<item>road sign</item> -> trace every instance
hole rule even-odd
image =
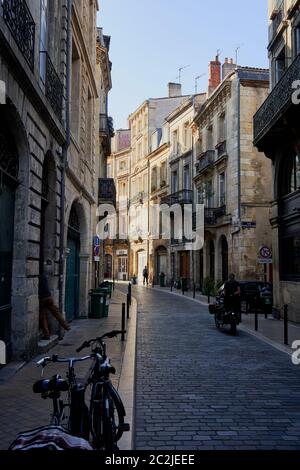
[[[272,258],[258,258],[257,261],[258,264],[264,264],[262,265],[272,264],[273,262]]]
[[[95,257],[99,257],[100,255],[100,247],[98,246],[94,246],[94,255]]]
[[[242,228],[246,228],[250,229],[252,228],[256,228],[256,222],[254,221],[241,221],[241,226]]]
[[[95,236],[94,239],[94,246],[100,246],[100,238],[97,236]]]
[[[266,259],[271,259],[272,257],[272,251],[270,247],[264,246],[260,248],[259,254],[261,258]]]

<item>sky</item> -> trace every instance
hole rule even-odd
[[[146,99],[167,96],[167,82],[178,81],[179,67],[189,66],[182,71],[182,85],[184,94],[192,94],[195,90],[195,77],[204,74],[198,81],[198,92],[207,91],[208,73],[208,65],[220,49],[220,59],[223,63],[226,57],[235,58],[236,48],[240,47],[238,54],[238,64],[244,66],[268,68],[267,44],[268,36],[267,0],[252,0],[251,3],[239,0],[99,0],[98,26],[103,27],[104,34],[111,36],[110,58],[112,62],[112,77],[113,87],[109,95],[109,115],[113,116],[115,129],[126,128],[128,116]]]

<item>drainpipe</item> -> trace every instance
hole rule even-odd
[[[60,228],[60,245],[59,268],[59,303],[60,311],[63,313],[64,309],[63,295],[64,279],[65,249],[64,250],[65,238],[65,204],[66,170],[68,163],[67,161],[68,151],[70,144],[70,105],[71,75],[70,71],[71,67],[71,38],[72,30],[71,26],[72,14],[72,6],[73,0],[68,0],[67,15],[67,36],[66,55],[67,53],[66,62],[66,114],[65,118],[66,140],[62,150],[62,169],[61,192]]]
[[[237,136],[237,141],[238,146],[237,149],[238,154],[237,155],[238,177],[238,215],[239,221],[241,218],[241,121],[240,123],[241,117],[241,86],[240,79],[238,75],[238,69],[237,71],[237,84],[238,88],[237,93],[237,97],[238,101],[237,106],[237,121],[238,119],[237,125],[238,129]]]
[[[241,116],[241,86],[240,79],[238,75],[238,68],[236,69],[237,79],[237,161],[238,183],[237,181],[238,187],[238,209],[237,213],[239,224],[241,219],[241,122],[240,124]],[[232,260],[233,258],[233,239],[235,235],[239,234],[241,229],[240,226],[231,234],[232,238]]]

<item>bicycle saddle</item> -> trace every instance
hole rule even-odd
[[[62,379],[60,375],[55,375],[50,379],[46,379],[40,380],[34,383],[33,388],[33,392],[36,393],[55,392],[59,392],[66,391],[69,389],[69,385],[67,381]]]

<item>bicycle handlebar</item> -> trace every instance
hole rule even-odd
[[[90,347],[91,344],[98,341],[99,342],[100,342],[105,338],[111,338],[115,337],[124,333],[125,335],[126,331],[127,330],[114,330],[105,334],[100,337],[95,338],[84,342],[80,347],[76,349],[76,352],[80,352],[84,349]]]
[[[38,367],[40,366],[45,367],[49,362],[58,363],[67,363],[72,367],[74,363],[79,362],[85,361],[89,359],[95,358],[95,354],[92,354],[87,356],[76,358],[60,358],[56,355],[52,355],[51,357],[45,357],[36,362]]]

